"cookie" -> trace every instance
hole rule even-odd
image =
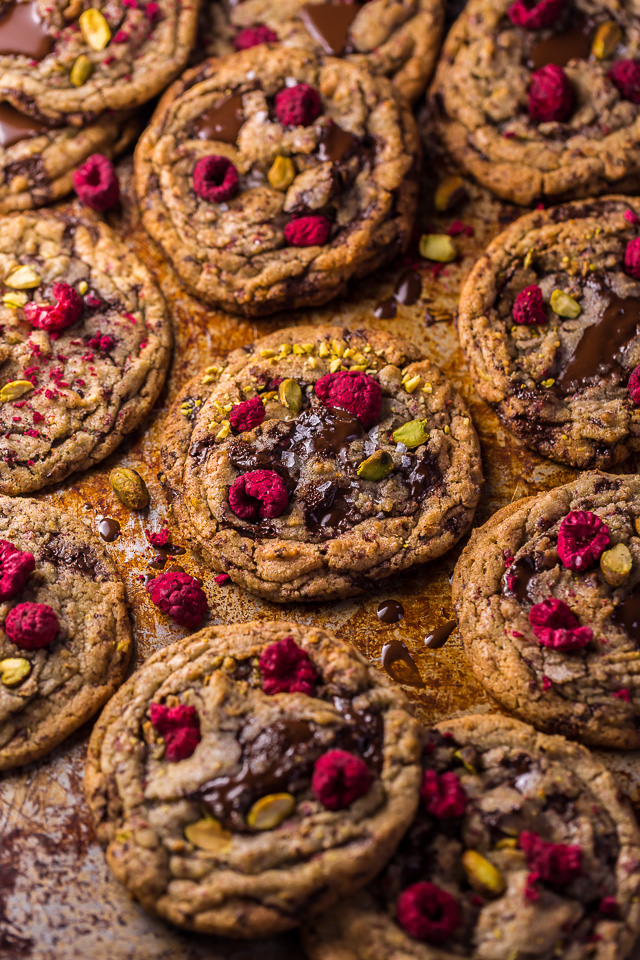
[[[640,37],[640,17],[636,8],[609,0],[536,0],[471,0],[446,39],[430,98],[438,136],[461,167],[502,198],[529,206],[542,198],[579,197],[618,190],[636,192],[640,181]]]
[[[640,749],[640,681],[637,670],[640,615],[638,584],[640,577],[640,480],[634,476],[613,476],[590,471],[574,482],[507,506],[473,534],[456,567],[453,585],[454,607],[465,652],[478,679],[502,706],[545,731],[564,734],[591,744],[631,749]]]
[[[114,0],[109,5],[86,7],[76,0],[54,0],[46,5],[35,0],[10,1],[5,5],[0,23],[0,87],[3,96],[17,109],[39,120],[82,127],[111,110],[127,110],[141,105],[159,93],[186,65],[194,42],[199,0]]]
[[[125,590],[114,565],[100,541],[82,524],[54,507],[32,500],[0,496],[0,771],[22,765],[45,755],[85,722],[107,701],[125,677],[131,650],[131,631],[125,603]]]
[[[398,100],[388,79],[375,76],[362,65],[282,47],[258,46],[241,53],[208,61],[188,72],[167,91],[137,146],[135,157],[135,183],[145,229],[160,246],[188,291],[207,302],[246,316],[261,316],[281,309],[322,304],[344,291],[349,280],[370,273],[406,248],[414,221],[420,148],[417,128],[408,107]]]
[[[630,955],[640,928],[640,832],[629,803],[621,799],[614,778],[586,749],[558,737],[545,736],[526,725],[499,716],[482,715],[446,721],[427,732],[420,808],[412,825],[386,869],[367,890],[311,920],[303,933],[309,960],[449,960],[465,957],[477,960],[505,960],[511,958],[581,960],[623,960]]]
[[[400,94],[410,101],[417,99],[423,92],[435,65],[442,36],[445,4],[440,0],[411,0],[400,3],[395,0],[374,0],[362,3],[306,3],[302,0],[275,4],[265,0],[245,0],[241,4],[225,0],[208,0],[203,9],[209,20],[208,55],[215,56],[249,48],[265,42],[278,42],[301,49],[337,56],[356,62],[364,62],[373,73],[389,77]]]
[[[527,445],[553,460],[585,469],[594,467],[603,469],[621,462],[640,447],[640,396],[634,372],[640,361],[640,337],[636,328],[640,320],[640,201],[618,197],[605,197],[537,211],[519,219],[493,241],[469,274],[460,296],[458,332],[476,388],[508,428]]]
[[[103,116],[80,131],[73,126],[52,127],[17,111],[9,103],[0,103],[0,214],[30,209],[54,202],[73,190],[72,174],[92,154],[97,153],[110,157],[118,155],[132,142],[137,132],[137,123],[128,115],[112,113]]]
[[[113,873],[143,906],[180,926],[197,931],[240,937],[256,937],[297,926],[303,916],[323,908],[372,878],[392,852],[416,812],[420,780],[418,728],[403,695],[348,644],[316,628],[289,623],[262,621],[208,628],[155,653],[109,703],[94,730],[89,747],[85,785],[87,801]]]
[[[70,207],[49,213],[18,214],[0,219],[0,275],[3,279],[0,308],[3,337],[0,354],[0,493],[20,494],[63,479],[76,470],[85,470],[105,457],[147,416],[162,386],[169,361],[172,336],[166,305],[149,272],[104,223],[80,207]]]
[[[193,412],[183,396],[169,417],[162,440],[166,487],[181,534],[201,553],[206,563],[256,594],[278,602],[327,599],[358,594],[377,581],[446,553],[469,528],[479,496],[482,474],[478,440],[465,404],[441,371],[409,342],[385,333],[336,327],[309,326],[283,330],[232,353],[207,399]],[[185,390],[185,396],[201,399],[197,382]]]

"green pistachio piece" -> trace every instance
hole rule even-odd
[[[422,420],[414,420],[404,424],[392,433],[393,439],[396,443],[403,443],[406,447],[411,448],[417,447],[425,443],[428,439],[429,434],[426,429],[426,422]]]
[[[33,382],[26,380],[14,380],[4,385],[0,390],[0,402],[6,402],[16,400],[34,388]]]
[[[582,311],[580,304],[573,298],[560,289],[555,289],[551,295],[550,300],[550,304],[554,312],[560,317],[574,319],[578,317]]]
[[[288,378],[282,381],[278,389],[279,401],[295,415],[299,413],[302,407],[303,398],[301,389],[298,383],[293,379]]]
[[[116,467],[109,473],[109,481],[118,499],[127,507],[132,510],[142,510],[149,504],[149,492],[143,479],[137,471],[122,467]]]
[[[7,687],[13,687],[18,685],[31,673],[31,665],[29,661],[23,658],[8,658],[0,661],[0,682]]]
[[[76,87],[84,85],[93,73],[93,65],[88,56],[82,54],[77,57],[72,66],[69,76],[71,84]]]
[[[633,559],[631,553],[626,545],[622,543],[619,543],[603,553],[600,558],[600,564],[601,570],[606,581],[612,586],[620,586],[627,580],[631,572],[633,564]]]
[[[360,464],[357,470],[357,475],[363,479],[376,482],[380,481],[389,475],[394,470],[394,463],[392,458],[388,452],[382,450],[378,450],[367,459]]]
[[[591,52],[596,59],[601,60],[606,59],[612,56],[622,39],[622,30],[616,22],[612,21],[608,21],[601,24],[598,28],[592,43]]]
[[[254,803],[247,816],[247,823],[253,830],[273,830],[293,813],[296,803],[294,796],[288,793],[279,793],[263,797]]]
[[[473,889],[480,893],[495,896],[500,896],[506,888],[506,883],[503,875],[490,861],[474,850],[466,850],[462,857],[462,864],[469,882]]]
[[[419,252],[421,257],[432,261],[446,263],[454,261],[458,255],[457,249],[451,237],[447,234],[426,234],[421,237],[419,244]]]

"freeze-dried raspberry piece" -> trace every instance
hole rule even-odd
[[[529,91],[529,113],[532,119],[539,122],[562,121],[567,119],[573,108],[574,95],[570,81],[563,69],[555,64],[548,64],[532,73]]]
[[[306,126],[313,122],[319,115],[322,109],[322,102],[318,91],[307,83],[299,83],[295,86],[282,88],[275,96],[275,112],[278,119],[285,126],[291,127],[300,126]]]
[[[625,59],[616,61],[611,67],[608,72],[608,76],[618,89],[622,97],[636,104],[640,104],[640,61]]]
[[[84,301],[76,289],[67,283],[58,282],[53,285],[52,294],[56,301],[55,305],[37,303],[32,301],[27,303],[24,308],[25,319],[34,327],[49,332],[58,332],[74,324],[80,320],[84,309]]]
[[[166,528],[164,528],[159,531],[153,533],[150,529],[145,529],[145,536],[150,545],[157,547],[166,547],[170,540],[170,531]]]
[[[315,385],[315,394],[325,406],[344,410],[358,418],[365,428],[371,428],[378,420],[381,412],[382,394],[380,384],[372,377],[360,371],[342,371],[334,373],[329,373],[319,379]]]
[[[150,714],[151,722],[155,730],[162,735],[165,741],[165,756],[168,761],[175,762],[186,759],[192,755],[201,739],[199,716],[193,706],[179,705],[175,707],[169,707],[163,704],[152,703],[150,707]]]
[[[425,770],[421,791],[421,798],[428,812],[433,816],[443,819],[447,819],[462,816],[465,812],[467,804],[467,793],[454,772],[447,772],[440,775],[434,770]]]
[[[367,793],[371,785],[371,776],[366,764],[361,758],[342,750],[330,750],[315,762],[312,780],[312,790],[318,801],[327,809],[334,811],[347,808],[358,799]]]
[[[547,319],[542,290],[538,285],[534,284],[522,290],[517,296],[513,304],[512,313],[513,320],[518,324],[534,325],[546,323]]]
[[[239,179],[238,172],[235,166],[228,158],[217,155],[210,155],[199,159],[195,165],[193,173],[193,188],[195,193],[208,202],[219,203],[231,199],[237,194],[239,186]]]
[[[628,383],[628,390],[633,403],[640,406],[640,364],[631,373]]]
[[[287,637],[282,640],[269,645],[262,653],[259,660],[259,666],[262,677],[262,688],[266,694],[271,695],[283,692],[291,693],[299,692],[310,696],[314,696],[317,677],[316,671],[308,654],[294,642],[293,637]]]
[[[594,637],[591,628],[580,625],[579,621],[567,604],[554,598],[549,598],[531,607],[529,614],[529,619],[536,637],[541,645],[563,651],[568,651],[585,647]]]
[[[232,409],[229,414],[229,421],[233,430],[238,433],[250,430],[260,425],[263,421],[265,417],[265,408],[262,400],[258,395],[254,398],[241,402]]]
[[[507,14],[513,24],[531,30],[540,29],[551,26],[559,17],[563,7],[564,0],[527,0],[516,0],[508,10]]]
[[[234,39],[234,47],[236,51],[246,50],[261,44],[277,42],[278,37],[275,32],[265,25],[259,25],[241,30]]]
[[[523,850],[529,867],[538,874],[540,880],[554,886],[563,886],[582,875],[582,848],[578,845],[555,844],[544,841],[541,837],[530,831],[523,831],[519,838],[519,846]]]
[[[267,470],[255,470],[236,478],[229,491],[229,504],[234,514],[244,520],[253,520],[279,517],[286,509],[289,502],[289,498],[285,484],[281,477],[273,471]]]
[[[108,210],[117,204],[120,198],[120,191],[118,178],[112,162],[105,156],[98,154],[93,154],[73,173],[73,184],[80,201],[91,209],[101,212]]]
[[[609,544],[610,540],[608,527],[600,517],[588,511],[572,511],[564,519],[560,525],[558,537],[558,555],[562,563],[566,568],[576,571],[584,570],[596,563]]]
[[[208,610],[207,597],[197,579],[182,572],[167,572],[156,577],[147,584],[146,589],[150,596],[152,601],[160,610],[168,615],[178,624],[190,628],[194,628],[200,625]]]
[[[102,334],[98,331],[94,336],[89,339],[88,346],[92,348],[106,353],[112,350],[115,345],[115,341],[111,336]]]
[[[636,238],[627,244],[625,252],[624,268],[626,273],[635,279],[640,280],[640,238]]]
[[[305,247],[325,244],[329,238],[331,226],[329,220],[321,215],[310,215],[289,221],[285,226],[284,233],[286,241],[290,246]]]
[[[48,646],[54,639],[58,631],[59,623],[56,613],[49,605],[39,603],[27,602],[15,606],[7,615],[4,625],[5,632],[9,639],[21,649],[26,650],[33,650]]]
[[[0,601],[4,601],[16,595],[25,585],[31,572],[35,569],[35,557],[30,553],[21,551],[9,541],[0,539]]]
[[[454,897],[434,884],[427,882],[418,882],[407,888],[399,895],[396,905],[396,919],[405,932],[414,939],[435,945],[442,944],[448,940],[461,923],[461,910]]]

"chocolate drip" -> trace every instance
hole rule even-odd
[[[0,146],[7,148],[23,140],[47,130],[46,126],[20,112],[7,103],[0,103]]]
[[[565,365],[556,381],[560,390],[566,393],[572,392],[577,387],[584,386],[591,378],[608,376],[615,373],[619,375],[623,372],[621,364],[616,356],[629,342],[635,336],[640,319],[640,299],[633,297],[621,298],[612,293],[611,300],[600,319],[586,328],[571,357]]]
[[[425,637],[425,646],[432,650],[436,650],[442,648],[456,628],[457,624],[456,620],[450,620],[436,629]]]
[[[40,17],[37,2],[9,3],[7,11],[0,19],[0,56],[9,55],[21,55],[37,61],[42,60],[51,51],[54,42],[52,37],[47,31]]]
[[[116,520],[112,518],[103,518],[98,525],[98,530],[101,538],[107,542],[114,542],[120,534],[121,530],[120,523]]]
[[[395,299],[400,303],[406,305],[414,305],[419,299],[422,292],[422,280],[419,273],[414,270],[408,270],[400,278],[396,286],[394,293]]]
[[[611,618],[612,622],[617,625],[623,627],[629,636],[636,644],[640,644],[640,587],[637,585],[633,592],[621,603],[615,606]]]
[[[358,3],[323,3],[319,4],[309,4],[302,8],[301,15],[302,21],[311,35],[322,47],[327,54],[339,56],[348,51],[349,41],[349,31],[362,6]]]
[[[406,645],[397,639],[393,639],[383,646],[381,659],[383,667],[390,677],[396,681],[407,686],[420,687],[425,686],[417,666]]]
[[[526,65],[533,71],[549,64],[554,64],[564,68],[571,60],[587,60],[590,56],[594,27],[593,23],[573,14],[570,25],[564,30],[539,41],[533,45]]]
[[[337,124],[332,122],[325,129],[318,145],[318,158],[322,161],[340,162],[345,159],[354,152],[358,144],[358,138],[342,128]]]
[[[377,616],[382,621],[389,624],[398,622],[404,618],[404,606],[398,601],[392,599],[381,602],[377,609]]]
[[[201,139],[235,144],[239,132],[244,123],[243,104],[242,95],[231,95],[219,101],[199,118],[193,121],[193,127],[197,138]]]

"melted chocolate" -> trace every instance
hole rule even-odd
[[[352,503],[347,500],[343,491],[332,482],[328,481],[315,489],[313,498],[307,508],[305,515],[305,521],[307,526],[312,532],[325,533],[331,536],[344,532],[350,528],[359,518]]]
[[[309,4],[302,8],[301,19],[312,37],[319,42],[326,53],[332,55],[340,55],[346,52],[349,44],[349,31],[362,6],[358,3],[323,3],[319,4]]]
[[[337,123],[332,123],[325,129],[318,146],[318,158],[322,161],[340,162],[345,159],[354,152],[358,144],[358,138],[349,132],[344,130]]]
[[[537,573],[535,561],[532,556],[524,556],[518,560],[513,562],[505,572],[503,579],[503,589],[505,593],[509,593],[513,595],[522,603],[530,602],[531,599],[529,591],[530,583]]]
[[[379,619],[385,623],[391,624],[398,622],[403,619],[405,611],[403,605],[398,601],[392,599],[381,602],[377,609],[377,615]]]
[[[57,566],[63,564],[71,567],[84,576],[96,580],[107,575],[102,565],[98,557],[89,546],[82,547],[71,543],[61,535],[57,534],[52,536],[41,552],[39,560],[43,562],[50,562]]]
[[[622,367],[616,356],[629,342],[635,336],[640,319],[640,299],[632,297],[623,299],[612,293],[610,302],[600,319],[586,328],[572,355],[556,379],[557,386],[564,392],[573,392],[576,386],[584,386],[591,378],[608,376],[615,373],[622,374]]]
[[[119,522],[112,518],[103,518],[98,525],[98,531],[102,539],[107,542],[114,542],[119,537],[121,530]]]
[[[381,319],[391,319],[395,317],[397,312],[397,303],[394,297],[390,297],[379,302],[374,309],[374,316]]]
[[[531,49],[527,65],[534,71],[549,64],[554,64],[564,68],[571,60],[589,60],[595,24],[573,14],[569,27],[560,33],[554,34],[535,43]]]
[[[623,627],[629,636],[636,644],[640,644],[640,587],[636,587],[626,600],[614,607],[611,619],[613,623]]]
[[[229,143],[235,143],[239,132],[244,122],[242,95],[231,95],[219,101],[199,118],[193,122],[195,135],[200,139]]]
[[[443,647],[457,626],[456,620],[450,620],[425,637],[425,646],[432,650],[439,649]]]
[[[383,646],[381,659],[383,667],[391,678],[402,684],[415,687],[425,687],[417,666],[406,645],[397,639],[393,639]]]
[[[53,38],[47,31],[40,17],[37,2],[9,3],[7,11],[0,19],[0,55],[23,55],[40,62],[51,51],[54,42]]]
[[[441,473],[437,464],[427,452],[420,460],[414,454],[407,454],[402,457],[401,471],[408,486],[411,498],[419,502],[424,498],[425,494],[441,483]]]
[[[400,303],[406,305],[414,305],[419,299],[422,292],[422,280],[419,273],[414,270],[408,270],[400,278],[396,286],[394,293],[395,299]]]
[[[30,117],[24,115],[7,103],[0,103],[0,146],[7,148],[21,141],[45,131],[47,127]]]

